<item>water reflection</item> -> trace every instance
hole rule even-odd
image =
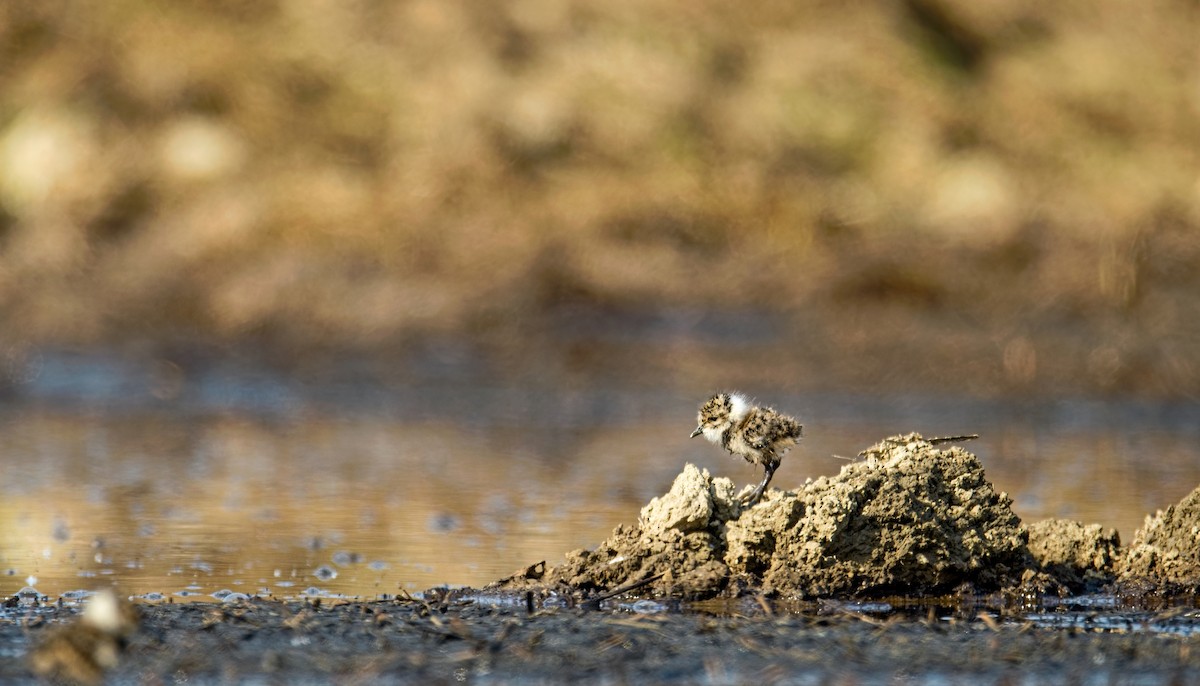
[[[685,392],[568,394],[494,389],[454,399],[448,390],[400,389],[386,411],[338,411],[310,405],[282,413],[53,409],[34,401],[0,410],[0,590],[8,596],[29,583],[48,596],[117,582],[128,593],[211,600],[255,592],[289,598],[323,593],[373,596],[448,584],[480,585],[544,558],[554,565],[571,549],[595,546],[620,522],[633,522],[642,503],[664,491],[686,461],[747,484],[758,479],[752,467],[687,438],[699,394]],[[807,477],[834,473],[859,450],[885,435],[912,429],[934,436],[975,431],[984,436],[967,447],[979,454],[997,487],[1013,495],[1018,515],[1029,520],[1058,515],[1119,528],[1127,542],[1146,514],[1174,503],[1200,482],[1200,459],[1193,408],[1093,405],[1032,408],[963,401],[793,396],[777,402],[804,417],[810,438],[786,459],[774,486],[796,488]],[[433,399],[423,413],[396,412],[407,405],[406,395]],[[440,403],[442,418],[427,409]]]

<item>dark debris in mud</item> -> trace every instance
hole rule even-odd
[[[580,607],[527,610],[522,604],[408,599],[331,605],[258,600],[234,604],[166,604],[142,607],[140,625],[107,675],[107,683],[182,681],[194,684],[237,683],[512,683],[743,683],[749,680],[761,683],[893,683],[897,679],[950,679],[952,683],[1002,682],[1021,673],[1052,682],[1087,675],[1108,683],[1121,674],[1138,674],[1143,683],[1177,683],[1200,668],[1200,650],[1174,633],[1129,630],[1128,626],[1087,624],[1092,612],[1055,614],[1064,626],[1047,628],[1029,619],[970,608],[953,611],[931,606],[898,614],[887,603],[825,603],[803,612],[783,611],[767,602],[724,605],[717,615],[694,607],[688,612],[637,613],[624,601],[598,612]],[[0,624],[0,643],[9,655],[22,652],[54,631],[72,610],[60,608],[34,627],[18,622]],[[14,684],[35,683],[28,660],[0,660],[0,681]],[[1164,623],[1180,616],[1179,609],[1158,613]]]

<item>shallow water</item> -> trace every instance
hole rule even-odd
[[[556,565],[568,550],[597,545],[618,523],[635,521],[641,505],[667,488],[686,461],[746,484],[758,480],[753,468],[688,435],[702,392],[608,388],[568,391],[474,385],[463,380],[390,387],[291,384],[262,372],[216,374],[164,399],[159,377],[129,373],[116,364],[69,359],[45,362],[36,379],[0,406],[0,588],[6,596],[29,584],[47,596],[114,583],[127,593],[210,600],[223,591],[291,597],[312,594],[375,596],[442,585],[482,585],[542,559]],[[1146,514],[1174,503],[1200,483],[1200,410],[1195,405],[1081,402],[1022,404],[919,396],[884,398],[772,394],[772,404],[802,416],[808,437],[786,460],[772,485],[792,489],[809,477],[835,473],[860,450],[884,436],[915,429],[929,436],[977,432],[983,437],[965,446],[980,456],[995,486],[1011,494],[1021,518],[1068,517],[1118,528],[1127,543]]]

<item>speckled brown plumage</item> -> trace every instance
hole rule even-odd
[[[802,437],[802,425],[792,418],[781,414],[770,407],[755,407],[738,393],[718,393],[703,404],[699,410],[697,427],[691,436],[703,435],[710,441],[753,464],[764,467],[764,478],[746,500],[746,505],[752,505],[760,499],[781,461],[782,455]]]

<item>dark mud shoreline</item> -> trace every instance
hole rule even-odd
[[[911,434],[884,439],[834,476],[810,481],[795,491],[772,491],[752,509],[742,506],[732,483],[687,465],[669,492],[645,505],[636,524],[620,526],[594,550],[572,551],[559,567],[537,563],[482,590],[431,590],[419,597],[336,604],[253,598],[219,604],[160,604],[133,609],[111,597],[109,615],[95,598],[81,620],[69,621],[76,609],[43,605],[37,598],[14,599],[0,624],[0,652],[0,670],[3,683],[31,683],[36,675],[83,684],[108,683],[563,683],[893,683],[898,680],[953,683],[1193,683],[1200,679],[1200,612],[1196,600],[1200,567],[1194,532],[1200,530],[1200,489],[1151,518],[1124,548],[1116,532],[1062,519],[1024,524],[1011,512],[1011,500],[988,483],[979,460],[950,439],[927,439]]]
[[[185,604],[142,607],[140,626],[106,683],[414,683],[658,683],[881,684],[907,680],[953,683],[1193,683],[1200,668],[1200,647],[1191,633],[1198,623],[1195,612],[1176,609],[1124,614],[1123,622],[1104,622],[1094,611],[1058,610],[1007,616],[986,609],[967,618],[936,609],[908,614],[867,612],[885,606],[831,605],[819,612],[770,614],[756,602],[725,607],[733,613],[716,615],[700,610],[642,614],[618,606],[595,611],[578,608],[539,609],[530,614],[522,607],[487,605],[466,600],[446,603],[406,600],[319,606],[273,601],[252,601],[235,605]],[[25,627],[25,623],[0,625],[0,643],[9,655],[24,650],[67,610],[46,614],[41,626]],[[0,681],[17,684],[36,683],[24,660],[0,659]],[[1057,624],[1045,626],[1046,616],[1057,618]]]

